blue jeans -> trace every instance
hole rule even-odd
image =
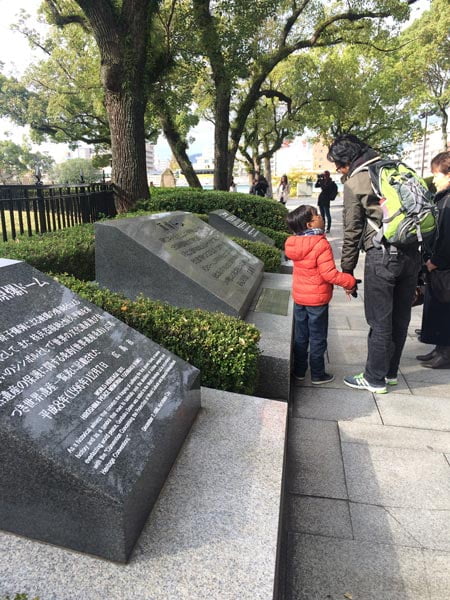
[[[324,355],[327,349],[327,341],[329,308],[328,304],[319,306],[306,306],[294,304],[294,374],[303,378],[308,366],[308,346],[309,348],[309,362],[311,370],[311,379],[316,380],[322,378],[325,373]]]
[[[396,377],[402,352],[406,338],[411,315],[411,306],[420,267],[420,253],[413,249],[403,252],[399,250],[397,254],[392,254],[383,249],[371,248],[366,254],[364,277],[364,304],[366,320],[370,328],[368,338],[368,351],[365,369],[365,376],[368,382],[374,385],[385,386],[385,377]]]
[[[330,231],[332,221],[331,217],[330,208],[330,204],[322,205],[321,203],[319,206],[320,213],[323,219],[324,219],[324,224],[326,221],[326,225],[325,229]]]

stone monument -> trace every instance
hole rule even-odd
[[[168,168],[162,173],[161,177],[160,186],[163,187],[176,187],[176,180],[174,175],[172,171]]]
[[[96,250],[96,279],[99,284],[133,299],[140,293],[151,298],[164,301],[176,306],[217,311],[243,318],[246,314],[263,277],[263,263],[227,237],[191,213],[177,211],[134,218],[105,221],[95,224]]]
[[[0,329],[0,529],[120,562],[126,562],[200,406],[199,371],[144,336],[25,263],[0,259],[0,303],[2,314]]]
[[[293,311],[290,293],[291,279],[288,275],[263,273],[263,263],[227,237],[191,213],[179,211],[126,219],[103,221],[95,224],[96,248],[96,278],[99,284],[133,299],[140,293],[153,299],[165,301],[174,306],[219,311],[243,319],[255,325],[261,331],[260,350],[260,377],[256,394],[267,398],[288,399],[290,391],[290,367]]]
[[[226,235],[257,242],[261,242],[272,246],[275,244],[274,240],[256,229],[256,228],[224,209],[219,209],[209,213],[208,218],[209,224]]]

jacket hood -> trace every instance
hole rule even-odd
[[[350,168],[348,175],[348,178],[355,174],[356,171],[360,171],[362,169],[368,164],[377,160],[381,160],[381,156],[374,150],[370,148],[368,150],[358,157],[351,163]]]
[[[315,235],[309,235],[303,236],[299,235],[291,236],[286,240],[286,252],[292,260],[303,260],[321,240],[325,238],[325,234],[319,234]]]
[[[436,193],[434,197],[434,202],[436,203],[441,200],[447,195],[450,195],[450,187],[447,187],[447,188]]]

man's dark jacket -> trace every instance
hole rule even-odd
[[[325,180],[322,182],[317,182],[315,186],[323,188],[319,195],[318,200],[318,205],[321,206],[329,205],[331,201],[335,199],[338,193],[338,189],[336,183],[330,178]]]

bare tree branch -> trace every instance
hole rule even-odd
[[[275,98],[276,97],[280,99],[281,101],[285,102],[288,108],[288,113],[291,114],[292,99],[281,92],[280,92],[276,90],[260,90],[259,93],[259,97]]]

